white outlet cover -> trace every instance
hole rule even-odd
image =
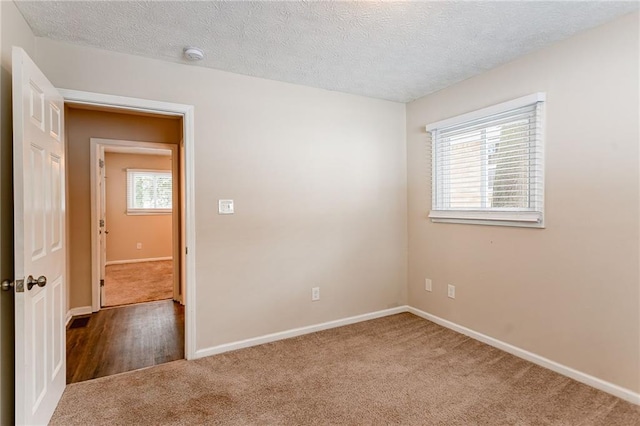
[[[313,288],[312,289],[312,301],[316,301],[320,299],[320,289],[319,287],[315,287]]]
[[[454,299],[455,299],[455,286],[451,285],[448,285],[448,297]]]
[[[219,209],[219,214],[233,214],[234,212],[234,201],[232,200],[226,199],[224,200],[220,199],[219,201],[218,199]]]

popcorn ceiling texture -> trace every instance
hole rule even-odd
[[[507,62],[517,57],[640,8],[637,2],[440,2],[146,2],[64,2],[60,1],[30,2],[17,1],[17,5],[36,35],[62,41],[183,63],[182,51],[185,46],[198,46],[205,50],[205,59],[196,65],[275,80],[401,102],[408,102]]]

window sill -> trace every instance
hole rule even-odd
[[[448,223],[469,224],[516,227],[541,228],[545,228],[543,218],[543,214],[539,212],[508,212],[486,211],[431,211],[429,217],[433,223]]]
[[[144,210],[140,209],[142,210],[130,210],[126,211],[127,216],[128,215],[136,216],[145,215],[170,215],[172,214],[172,210],[162,210],[158,209]]]

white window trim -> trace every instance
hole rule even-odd
[[[522,107],[541,101],[546,101],[546,92],[539,92],[534,94],[529,95],[474,111],[457,116],[432,123],[426,126],[426,130],[429,132],[437,128],[447,127],[473,120],[478,119],[505,111]]]
[[[134,208],[130,206],[130,199],[132,198],[132,194],[133,188],[131,187],[133,180],[129,178],[129,174],[139,172],[145,173],[149,173],[168,174],[173,178],[171,170],[163,170],[141,169],[134,169],[130,168],[126,169],[127,177],[127,198],[126,202],[127,206],[126,214],[135,216],[136,215],[168,215],[172,214],[172,209],[152,209]]]
[[[543,157],[542,166],[542,180],[541,184],[542,198],[540,211],[492,211],[437,210],[430,210],[429,217],[433,223],[452,223],[486,225],[537,228],[545,228],[544,213],[544,174],[545,159]],[[437,132],[437,129],[452,126],[507,111],[523,107],[539,102],[546,102],[546,92],[538,92],[532,94],[450,118],[431,123],[426,126],[426,132]],[[431,153],[432,157],[432,209],[435,204],[434,198],[435,194],[435,189],[433,184],[436,180],[436,165],[435,144],[432,137]],[[545,112],[547,108],[543,108],[542,127],[543,156],[545,151],[544,146],[546,122]]]

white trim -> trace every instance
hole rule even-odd
[[[309,326],[301,327],[248,339],[197,350],[195,354],[195,358],[200,358],[240,349],[277,341],[329,329],[387,316],[408,312],[408,306],[402,306],[350,317]]]
[[[195,205],[195,150],[194,113],[194,106],[190,105],[142,99],[65,89],[58,89],[61,95],[65,98],[65,102],[88,105],[95,105],[127,110],[133,110],[173,116],[181,116],[183,120],[183,140],[185,151],[185,207],[186,211],[185,224],[186,229],[185,242],[185,249],[188,248],[188,253],[185,257],[186,261],[185,281],[185,292],[183,296],[186,300],[185,307],[185,357],[193,360],[196,350],[196,273],[195,262],[196,254]]]
[[[210,356],[307,334],[401,313],[408,312],[420,317],[516,356],[587,385],[605,392],[637,405],[640,405],[640,394],[630,390],[566,366],[536,354],[457,324],[408,305],[398,307],[350,317],[309,326],[302,327],[211,347],[197,350],[193,359]]]
[[[59,93],[65,98],[65,102],[84,105],[98,105],[112,108],[128,110],[173,116],[182,116],[189,113],[193,113],[193,106],[189,105],[152,100],[104,94],[93,92],[88,92],[69,89],[64,89],[58,88]]]
[[[98,168],[96,164],[101,157],[101,154],[98,145],[90,142],[90,206],[91,210],[90,215],[91,230],[90,234],[91,240],[91,256],[92,262],[91,266],[92,310],[97,313],[100,309],[100,294],[99,283],[101,271],[101,264],[100,241],[94,230],[98,229],[100,216],[98,209],[98,203],[99,195],[96,190],[100,178]]]
[[[499,349],[543,367],[610,394],[637,405],[640,405],[640,394],[633,391],[571,368],[536,354],[483,334],[413,307],[408,307],[407,311],[435,323]]]
[[[92,313],[92,306],[85,306],[81,307],[73,308],[67,311],[66,315],[65,328],[69,323],[73,317],[83,315],[87,315]]]
[[[127,210],[126,213],[127,216],[151,216],[166,215],[170,215],[174,212],[170,209],[134,209],[132,210]]]
[[[107,266],[112,265],[125,264],[129,264],[149,262],[172,260],[173,260],[173,256],[169,256],[167,257],[145,258],[138,259],[118,260],[108,261],[104,264]]]
[[[538,92],[533,94],[532,94],[491,106],[460,115],[428,124],[425,129],[429,132],[435,129],[440,128],[447,127],[499,113],[508,110],[515,109],[546,100],[546,92]]]
[[[496,220],[503,221],[526,222],[531,222],[540,223],[542,215],[540,212],[522,212],[480,211],[462,211],[458,210],[454,211],[444,210],[432,210],[429,215],[430,218],[435,219],[457,219],[480,220]]]
[[[542,212],[535,212],[481,211],[463,211],[457,210],[453,211],[445,210],[431,210],[428,217],[435,223],[455,223],[472,224],[493,225],[519,227],[540,228],[544,228],[543,217]]]
[[[185,224],[186,228],[185,243],[186,274],[185,293],[182,297],[186,297],[185,316],[186,320],[185,339],[185,355],[187,359],[193,359],[196,354],[196,266],[196,244],[195,211],[195,140],[194,117],[194,107],[190,106],[183,116],[183,138],[185,155],[184,164],[185,181],[184,185],[186,217]]]
[[[126,172],[142,172],[156,174],[171,175],[172,170],[168,169],[161,170],[159,169],[144,169],[132,168],[128,168],[127,167]],[[169,156],[173,155],[174,154],[171,150],[167,150],[170,152]]]
[[[171,150],[159,149],[151,149],[134,147],[120,146],[107,146],[104,150],[105,153],[124,154],[144,155],[157,156],[165,156],[170,157],[172,154]]]
[[[502,220],[476,219],[440,218],[431,218],[431,222],[436,223],[445,223],[468,224],[480,225],[499,226],[517,227],[528,228],[533,228],[544,229],[545,227],[543,222],[512,221]]]

